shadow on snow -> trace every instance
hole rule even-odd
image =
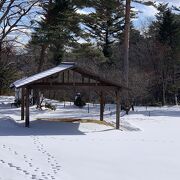
[[[24,123],[17,123],[10,117],[2,117],[4,118],[0,118],[0,136],[31,136],[29,135],[37,136],[35,135],[39,136],[44,135],[42,136],[51,135],[85,135],[84,133],[79,130],[79,127],[80,123],[72,123],[56,122],[52,122],[40,120],[32,121],[30,124],[30,128],[26,128],[24,127]]]

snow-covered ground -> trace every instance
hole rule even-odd
[[[10,104],[14,99],[11,97],[0,96],[0,180],[27,180],[31,179],[40,180],[97,180],[114,180],[118,179],[127,180],[180,180],[180,107],[164,107],[160,108],[148,107],[136,107],[135,112],[131,112],[130,115],[121,117],[121,130],[115,130],[110,126],[88,123],[65,123],[52,121],[36,120],[43,118],[74,118],[95,119],[99,119],[99,106],[90,104],[90,113],[88,113],[88,108],[78,109],[68,102],[64,108],[64,103],[52,102],[58,106],[56,111],[45,110],[41,111],[37,110],[33,106],[31,109],[31,124],[30,128],[24,128],[24,122],[20,121],[20,108],[11,108]],[[114,105],[106,105],[105,120],[113,123],[115,119],[115,112]]]

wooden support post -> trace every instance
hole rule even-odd
[[[25,106],[24,100],[25,102],[24,96],[25,96],[24,92],[24,88],[22,88],[21,97],[21,120],[24,120],[25,113],[24,112],[24,104]]]
[[[70,76],[70,71],[68,69],[68,80],[67,80],[69,84]]]
[[[116,91],[116,129],[119,129],[120,125],[120,95],[119,91],[120,90]]]
[[[84,83],[84,77],[82,75],[82,83]]]
[[[101,90],[100,95],[100,121],[103,121],[104,117],[103,118],[104,112],[104,100],[103,93]]]
[[[62,83],[66,82],[65,81],[65,73],[63,71],[62,76]]]
[[[29,127],[29,88],[26,88],[26,116],[25,123],[25,127]]]
[[[75,72],[73,70],[73,86],[75,86]]]
[[[88,102],[88,113],[90,113],[90,109],[89,104]]]

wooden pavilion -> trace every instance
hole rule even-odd
[[[39,73],[18,81],[15,82],[10,86],[18,89],[20,88],[22,89],[21,106],[21,119],[24,120],[25,118],[25,127],[29,127],[30,123],[30,116],[29,99],[29,95],[31,90],[39,90],[44,89],[48,90],[55,89],[55,90],[59,89],[63,89],[76,87],[81,88],[86,87],[90,87],[91,89],[98,90],[98,91],[100,95],[100,120],[103,121],[104,106],[103,101],[104,103],[103,97],[104,91],[108,89],[114,92],[115,92],[116,110],[116,129],[119,129],[120,123],[120,92],[121,92],[123,88],[120,84],[104,79],[97,75],[93,73],[87,71],[76,64],[71,62],[66,62],[62,63],[58,66]]]

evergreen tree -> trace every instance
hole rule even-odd
[[[108,58],[109,62],[112,63],[112,44],[120,40],[120,34],[122,34],[124,23],[124,6],[122,2],[123,1],[115,0],[92,0],[90,4],[95,10],[96,11],[89,14],[90,15],[84,17],[84,21],[85,29],[90,36],[90,37],[94,39],[101,48],[103,53],[106,58]]]
[[[179,47],[180,36],[179,35],[180,29],[180,25],[176,17],[177,15],[173,14],[171,10],[168,6],[168,4],[160,4],[159,8],[158,6],[159,13],[156,15],[157,21],[154,22],[150,29],[151,35],[155,40],[158,48],[159,48],[159,54],[162,54],[160,65],[159,69],[161,69],[161,77],[160,75],[162,90],[162,101],[165,105],[167,98],[172,102],[172,96],[174,100],[175,98],[176,100],[178,86],[177,88],[176,83],[176,74],[178,66],[178,60],[177,55]]]
[[[42,46],[42,53],[44,54],[47,49],[48,48],[52,61],[53,64],[57,65],[63,60],[63,56],[65,51],[65,48],[72,45],[80,34],[79,17],[76,12],[77,8],[76,1],[64,0],[49,0],[49,2],[47,3],[42,3],[43,10],[44,12],[43,16],[42,21],[38,22],[38,26],[35,30],[35,33],[33,33],[32,40],[33,43],[38,44]],[[79,0],[78,3],[79,5]]]

